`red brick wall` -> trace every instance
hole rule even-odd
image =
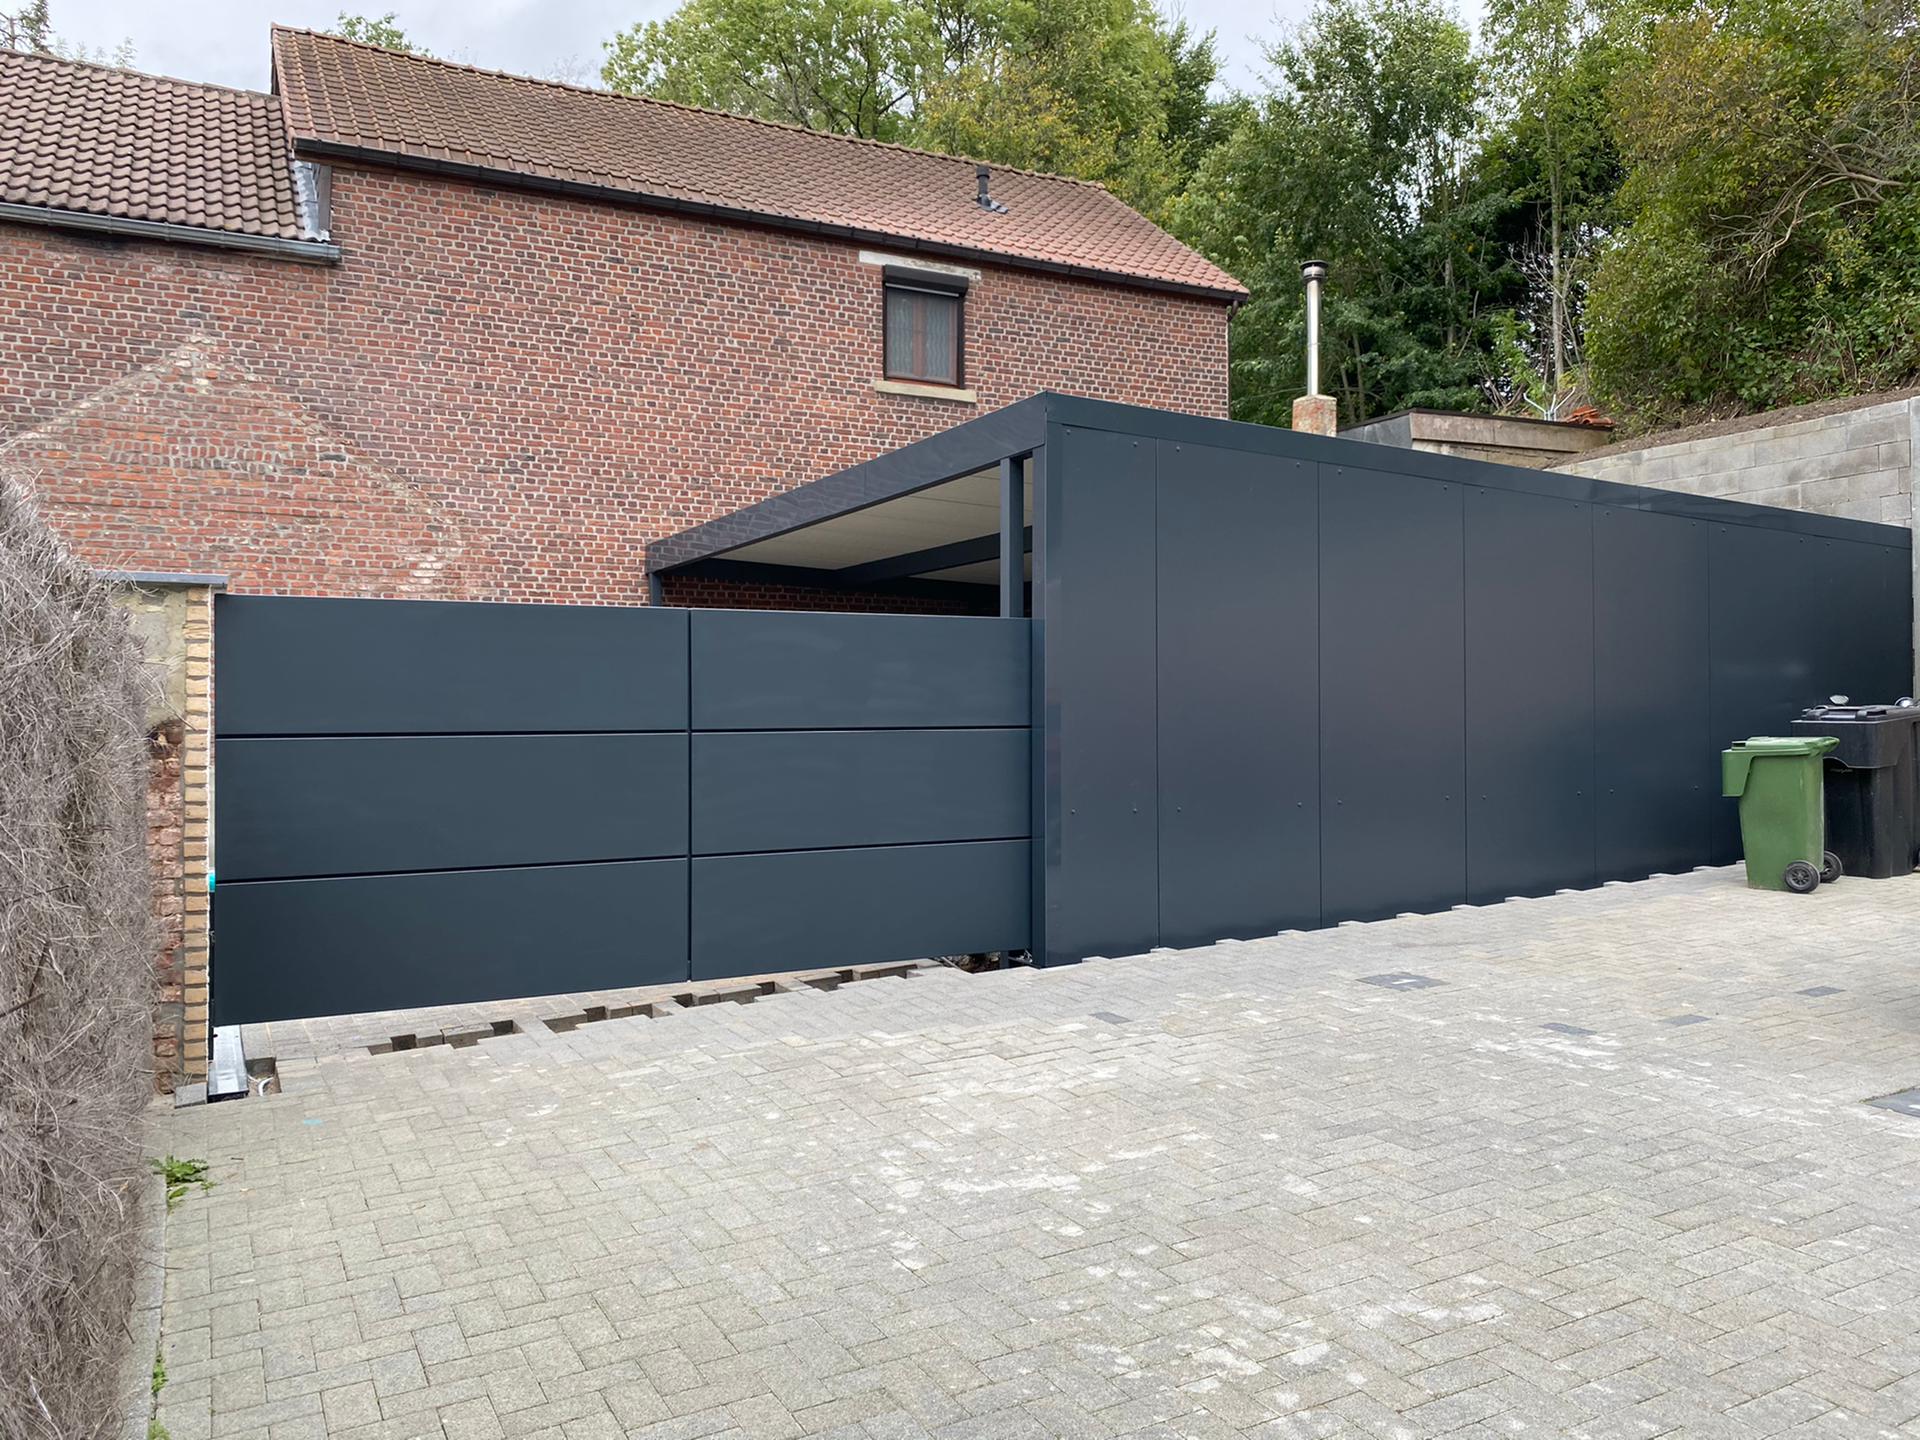
[[[644,543],[1046,388],[1215,415],[1226,410],[1226,308],[1220,304],[989,266],[968,295],[966,365],[979,405],[880,394],[880,271],[839,242],[388,171],[341,168],[333,176],[334,232],[347,258],[332,268],[0,224],[0,456],[35,473],[51,519],[96,563],[124,568],[226,572],[236,591],[643,602]]]

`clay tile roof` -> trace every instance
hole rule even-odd
[[[274,29],[274,77],[294,143],[304,154],[372,153],[412,162],[605,191],[866,238],[907,242],[951,253],[994,257],[1232,298],[1246,294],[1237,281],[1095,184],[995,167],[990,188],[1007,213],[994,214],[977,205],[973,161],[690,107],[486,71],[297,30]]]
[[[12,51],[0,51],[0,201],[61,211],[174,224],[260,237],[306,239],[295,198],[291,152],[275,97]]]

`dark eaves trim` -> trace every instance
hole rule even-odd
[[[0,202],[0,220],[159,242],[191,244],[251,252],[302,263],[337,264],[343,256],[339,245],[330,242],[251,235],[192,226],[5,202]]]
[[[868,245],[976,261],[1008,268],[1035,270],[1103,283],[1209,300],[1236,307],[1247,299],[1245,292],[1160,280],[1120,271],[1045,260],[965,246],[943,244],[887,232],[814,221],[640,191],[326,141],[302,140],[295,142],[295,153],[302,157],[357,161],[372,165],[446,175],[516,189],[554,193],[637,208],[662,210],[776,229],[829,236]]]

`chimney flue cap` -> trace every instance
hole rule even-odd
[[[1310,260],[1302,263],[1301,270],[1303,280],[1310,281],[1324,280],[1328,273],[1328,267],[1326,261],[1316,260]]]
[[[990,170],[988,164],[978,163],[976,167],[977,194],[975,199],[979,207],[994,213],[1006,213],[1006,206],[992,198],[990,192]]]

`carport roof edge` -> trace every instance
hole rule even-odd
[[[651,541],[646,548],[646,570],[650,577],[685,570],[750,545],[884,503],[1017,456],[1044,450],[1050,429],[1080,427],[1178,443],[1220,446],[1338,467],[1391,471],[1435,480],[1696,520],[1796,532],[1803,536],[1912,547],[1912,532],[1902,527],[1533,469],[1045,391],[697,526]]]

